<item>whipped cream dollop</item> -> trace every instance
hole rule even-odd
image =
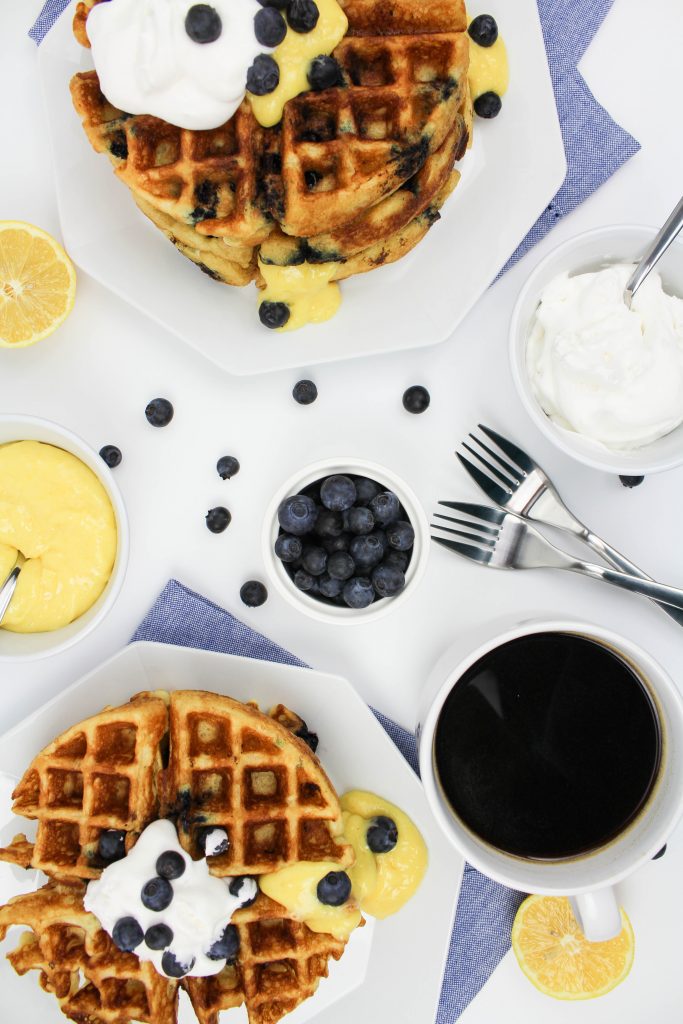
[[[222,948],[212,949],[223,937],[235,911],[253,901],[259,889],[253,877],[219,878],[210,875],[206,859],[194,861],[180,847],[175,827],[169,820],[158,820],[148,826],[125,858],[107,865],[99,879],[89,882],[84,899],[84,907],[97,917],[105,931],[119,944],[124,935],[124,948],[135,953],[141,960],[151,961],[158,972],[166,976],[179,977],[185,974],[201,977],[217,974],[226,964],[227,956],[218,956]],[[166,903],[169,884],[172,890],[170,902],[161,910],[151,909],[143,904],[143,890],[151,880],[157,880],[156,904]],[[159,871],[165,869],[160,857],[171,852],[177,856],[172,859],[181,875],[165,880],[159,888]],[[149,940],[156,946],[164,935],[170,940],[161,948],[150,948]],[[214,836],[212,847],[219,846],[219,836]],[[130,945],[139,935],[139,940],[131,950]],[[170,962],[175,967],[171,972],[166,969]],[[158,926],[163,926],[170,931],[164,933]]]
[[[271,51],[257,41],[254,30],[254,17],[262,8],[257,0],[211,0],[210,6],[218,17],[212,24],[221,31],[213,41],[197,42],[188,33],[186,21],[191,10],[199,6],[188,0],[110,0],[93,6],[87,18],[87,32],[102,91],[110,103],[128,113],[153,115],[179,127],[196,131],[220,127],[233,115],[245,96],[247,72],[258,54]]]
[[[544,290],[532,324],[526,351],[527,372],[536,398],[547,415],[560,426],[578,433],[616,451],[641,447],[670,432],[683,421],[683,300],[664,292],[660,276],[652,272],[635,295],[630,310],[623,301],[624,289],[634,265],[616,264],[596,272],[574,275],[562,274],[551,281]]]

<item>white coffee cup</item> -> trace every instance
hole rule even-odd
[[[461,637],[439,661],[426,684],[417,731],[421,777],[429,803],[442,828],[467,861],[488,877],[522,892],[568,896],[579,924],[589,941],[602,941],[620,934],[622,924],[614,886],[652,858],[665,845],[683,812],[683,699],[671,678],[650,655],[627,639],[595,625],[577,621],[508,618],[485,624]],[[505,853],[481,839],[461,822],[442,793],[435,766],[434,751],[435,732],[440,713],[451,690],[474,663],[491,651],[519,637],[548,632],[576,634],[596,641],[622,657],[637,673],[651,695],[658,714],[662,740],[661,760],[657,779],[643,808],[623,832],[599,849],[566,859],[536,860]]]

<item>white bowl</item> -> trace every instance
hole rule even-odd
[[[36,417],[10,414],[0,416],[0,445],[18,440],[33,440],[48,443],[72,453],[94,472],[105,489],[113,507],[117,529],[117,551],[111,576],[99,598],[88,610],[68,625],[52,631],[33,633],[16,633],[0,628],[0,662],[31,658],[41,658],[61,652],[83,638],[101,622],[112,606],[121,588],[127,567],[129,547],[129,533],[126,513],[122,497],[111,472],[97,452],[71,431],[53,422]]]
[[[271,579],[279,592],[294,606],[322,622],[343,624],[362,623],[375,619],[402,604],[412,595],[424,574],[429,550],[428,524],[421,505],[412,490],[390,470],[368,461],[345,458],[330,458],[316,463],[302,470],[283,484],[275,494],[266,512],[262,536],[264,560]],[[297,589],[273,550],[279,531],[277,512],[279,505],[285,497],[299,493],[307,485],[332,474],[346,474],[368,477],[394,492],[399,499],[416,534],[410,562],[406,571],[406,586],[397,596],[378,599],[365,609],[354,609],[328,604]]]
[[[544,435],[561,450],[588,466],[617,474],[637,476],[669,469],[683,463],[683,424],[661,438],[642,447],[627,451],[614,451],[599,443],[555,424],[541,407],[533,392],[526,368],[526,349],[530,326],[542,292],[550,281],[564,271],[573,274],[599,270],[614,262],[637,262],[653,240],[658,229],[634,225],[614,225],[591,230],[567,240],[553,250],[535,267],[521,291],[512,314],[509,343],[512,374],[516,389],[527,412]],[[683,297],[683,244],[675,241],[656,268],[668,293]]]

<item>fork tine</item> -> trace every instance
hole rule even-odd
[[[503,522],[507,513],[501,510],[489,506],[473,503],[440,500],[438,504],[473,517],[478,518],[496,525],[500,526]]]
[[[433,528],[448,530],[451,532],[456,532],[463,536],[478,542],[485,542],[492,543],[497,538],[499,531],[497,527],[486,526],[482,524],[477,524],[438,513],[434,513],[434,518],[440,518],[448,522],[453,523],[467,528],[471,531],[479,531],[485,535],[482,537],[473,532],[467,533],[460,531],[452,531],[447,527],[443,527],[438,524],[432,524]]]
[[[479,423],[478,426],[486,435],[498,445],[500,449],[522,469],[527,473],[531,473],[537,466],[533,459],[525,452],[511,441],[503,437],[491,428]]]
[[[472,440],[503,468],[506,475],[500,473],[498,469],[484,458],[480,453],[470,449],[490,472],[494,474],[506,484],[511,484],[515,487],[519,486],[520,481],[519,477],[524,475],[519,468],[508,462],[499,455],[483,441],[475,435],[470,433]],[[468,447],[464,441],[463,446]]]
[[[490,560],[490,551],[483,550],[472,546],[432,535],[431,539],[437,543],[471,560],[487,564]]]
[[[492,548],[495,544],[496,538],[488,538],[482,537],[460,530],[438,524],[432,523],[429,528],[440,530],[463,538],[474,546],[478,546]]]
[[[470,461],[456,451],[457,457],[463,467],[474,481],[481,489],[485,493],[489,499],[501,505],[504,505],[512,492],[510,487],[504,488]]]

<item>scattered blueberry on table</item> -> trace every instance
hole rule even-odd
[[[174,409],[172,403],[168,400],[164,398],[156,398],[149,402],[145,409],[145,415],[151,426],[158,427],[164,427],[171,423],[174,415]]]
[[[219,458],[216,465],[216,469],[219,475],[223,480],[230,479],[238,473],[240,469],[240,462],[233,456],[227,455]]]
[[[308,405],[314,402],[318,396],[318,392],[317,387],[313,381],[305,379],[297,382],[294,386],[292,393],[294,400],[299,404]]]
[[[222,506],[217,506],[208,511],[205,518],[207,528],[213,533],[221,533],[229,526],[232,516],[228,509]]]
[[[105,463],[110,468],[115,468],[122,462],[122,454],[120,449],[114,445],[105,445],[100,449],[99,454]]]
[[[630,489],[640,485],[644,480],[644,476],[636,476],[620,475],[619,479],[623,486]]]
[[[243,603],[249,607],[258,607],[264,604],[267,599],[268,595],[267,589],[264,584],[259,581],[251,580],[244,583],[240,590],[240,597]]]
[[[405,409],[409,412],[415,414],[423,413],[429,406],[431,399],[430,395],[427,389],[421,385],[415,385],[410,387],[404,392],[402,401]]]

